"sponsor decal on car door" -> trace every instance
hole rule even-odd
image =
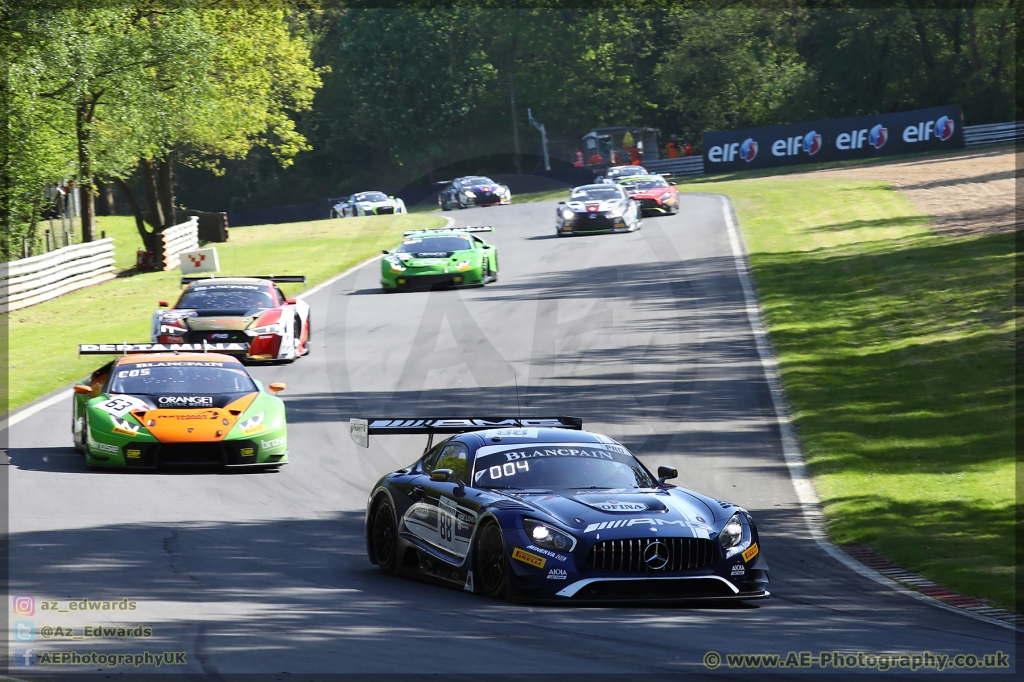
[[[464,507],[460,506],[452,499],[441,496],[438,503],[437,512],[437,546],[444,550],[461,558],[467,555],[477,517],[476,513]]]

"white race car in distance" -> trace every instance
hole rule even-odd
[[[343,218],[360,216],[406,214],[407,210],[403,200],[377,191],[355,193],[332,207],[332,217]]]

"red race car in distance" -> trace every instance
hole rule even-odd
[[[277,283],[305,283],[305,276],[269,276],[250,277],[184,277],[181,282],[187,286],[173,309],[156,311],[153,316],[152,341],[164,344],[187,343],[248,343],[249,351],[244,360],[252,362],[293,361],[309,352],[311,325],[309,304],[300,299],[289,298],[278,288]],[[159,304],[166,308],[167,301]]]
[[[637,203],[643,215],[673,215],[679,212],[678,189],[659,175],[626,176],[618,182]]]

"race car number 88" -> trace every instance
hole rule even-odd
[[[510,462],[500,465],[496,465],[489,468],[488,473],[492,480],[496,480],[502,478],[503,476],[508,477],[515,475],[517,470],[529,471],[529,465],[527,461],[518,461],[514,463]]]

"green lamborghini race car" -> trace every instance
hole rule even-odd
[[[286,387],[283,383],[270,383],[268,394],[235,356],[247,354],[248,344],[233,343],[173,344],[146,343],[140,344],[84,344],[79,347],[80,355],[117,355],[116,359],[104,365],[74,387],[72,433],[75,447],[86,456],[86,464],[92,468],[125,468],[150,470],[179,465],[200,465],[235,468],[276,468],[288,462],[288,449],[284,402],[275,395]]]
[[[381,262],[381,285],[386,292],[419,288],[471,286],[483,286],[498,279],[498,257],[496,248],[476,235],[485,232],[493,232],[493,227],[487,226],[404,232],[405,240],[395,249],[384,251],[385,256]]]

